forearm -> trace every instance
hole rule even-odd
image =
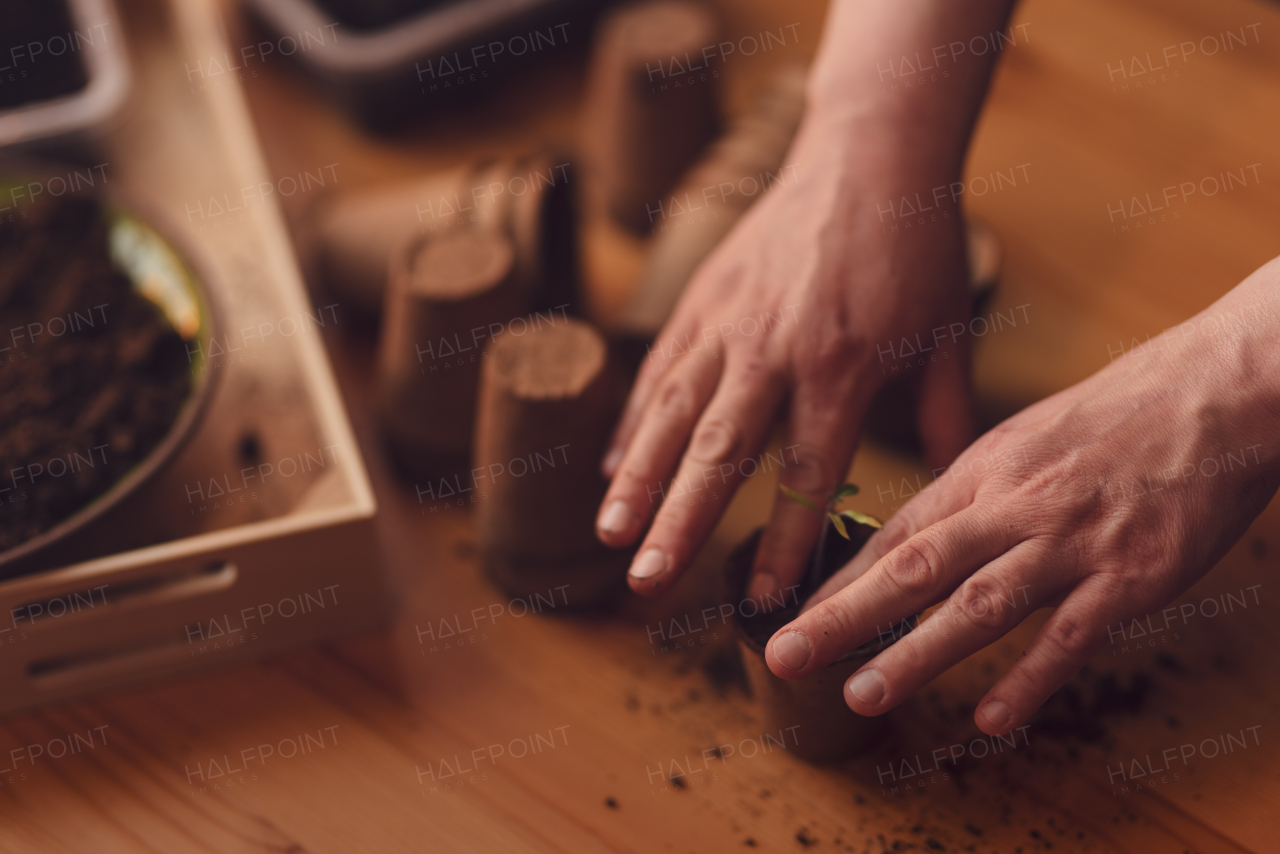
[[[809,80],[807,112],[799,146],[826,159],[832,156],[869,161],[894,171],[948,179],[959,174],[970,134],[983,100],[995,60],[1008,45],[1025,42],[1030,33],[1004,30],[1014,0],[983,0],[961,4],[951,0],[834,0],[827,17],[822,43]]]

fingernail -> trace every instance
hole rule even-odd
[[[884,677],[878,669],[869,668],[854,675],[848,683],[848,690],[859,701],[870,706],[878,705],[884,696],[886,687]]]
[[[612,477],[623,457],[623,449],[619,448],[615,448],[607,453],[602,462],[602,468],[607,477]]]
[[[778,592],[780,585],[777,578],[772,572],[762,571],[757,573],[751,581],[748,590],[748,598],[760,601],[763,608],[767,603],[767,599]]]
[[[1008,706],[999,700],[993,700],[981,706],[981,714],[991,728],[1002,731],[1007,727],[1011,719],[1011,712]]]
[[[633,563],[628,573],[630,577],[641,580],[646,579],[665,571],[668,567],[668,558],[660,549],[652,548],[641,552]]]
[[[775,658],[785,667],[796,672],[803,668],[811,656],[812,648],[809,640],[803,633],[796,631],[790,631],[783,634],[773,642],[773,653]]]
[[[621,500],[614,500],[601,513],[598,522],[598,528],[603,532],[611,534],[621,533],[629,528],[633,517],[632,511],[627,503]]]

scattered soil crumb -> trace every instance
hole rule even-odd
[[[742,665],[741,656],[738,647],[734,645],[723,645],[701,662],[701,669],[708,682],[719,696],[725,696],[731,689],[738,688],[746,692],[748,688],[747,677]]]

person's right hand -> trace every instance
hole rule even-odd
[[[849,156],[848,127],[809,122],[788,159],[799,179],[771,188],[697,272],[641,370],[603,468],[612,481],[597,520],[599,537],[610,546],[632,545],[654,519],[629,573],[631,587],[642,594],[657,594],[680,576],[716,523],[740,481],[756,467],[743,462],[759,455],[780,412],[787,422],[780,482],[820,504],[847,472],[864,415],[874,394],[890,377],[916,374],[922,377],[918,424],[931,466],[944,467],[973,437],[965,334],[970,312],[960,210],[949,196],[932,197],[931,188],[948,186],[957,176],[908,157],[893,146],[866,145]],[[749,593],[757,598],[796,583],[821,528],[822,516],[788,500],[777,501],[760,545]],[[927,199],[933,212],[902,219],[896,212]],[[920,359],[902,360],[903,340],[930,348]]]
[[[932,349],[915,370],[922,378],[919,424],[931,466],[943,466],[967,445],[972,429],[966,340],[948,334],[969,315],[960,209],[945,190],[955,185],[997,51],[952,54],[934,76],[885,86],[884,69],[921,50],[1004,28],[1013,0],[897,0],[893,4],[836,0],[830,5],[821,45],[807,84],[805,120],[784,165],[799,180],[770,188],[698,270],[656,344],[661,354],[644,365],[602,467],[612,481],[597,518],[598,537],[609,546],[625,547],[644,537],[628,575],[632,589],[651,596],[669,587],[684,571],[724,510],[781,412],[786,417],[785,466],[779,472],[783,484],[818,502],[846,473],[865,411],[895,362],[902,373],[901,344]],[[785,500],[777,503],[760,546],[749,592],[757,597],[794,584],[819,533],[823,516]],[[703,348],[672,357],[673,343]]]

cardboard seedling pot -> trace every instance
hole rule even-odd
[[[511,596],[527,596],[563,585],[569,609],[588,608],[608,601],[623,590],[631,551],[609,549],[597,540],[594,527],[595,514],[608,486],[599,466],[624,398],[625,386],[601,336],[588,324],[556,314],[552,322],[537,318],[523,334],[503,333],[486,350],[479,395],[473,468],[477,485],[477,528],[488,576]]]
[[[434,238],[460,228],[478,228],[497,232],[509,238],[515,251],[514,270],[530,292],[530,310],[570,304],[569,313],[578,312],[580,278],[577,268],[577,206],[574,189],[578,180],[569,157],[553,151],[537,151],[521,157],[485,161],[376,189],[328,192],[308,208],[298,234],[300,254],[308,264],[311,275],[335,297],[369,319],[381,316],[388,283],[388,263],[397,248],[415,236]]]
[[[593,49],[586,109],[586,142],[596,199],[618,223],[640,234],[648,231],[652,223],[651,212],[720,130],[714,72],[680,73],[691,57],[700,57],[704,46],[717,44],[721,26],[711,7],[680,0],[654,0],[618,9],[602,21]]]
[[[477,388],[481,371],[481,355],[492,324],[500,329],[527,311],[528,297],[514,271],[514,251],[509,240],[497,232],[480,229],[456,229],[434,238],[412,235],[394,251],[390,267],[386,316],[380,343],[378,375],[381,418],[385,440],[398,463],[413,474],[429,478],[461,476],[469,472]]]
[[[906,622],[889,633],[849,652],[831,664],[799,680],[785,680],[774,675],[765,662],[765,647],[773,634],[793,620],[813,590],[804,584],[794,591],[783,591],[785,605],[764,613],[755,610],[745,590],[763,529],[757,529],[730,554],[725,567],[726,582],[735,602],[735,633],[753,696],[760,704],[765,732],[794,727],[797,744],[791,751],[803,760],[816,764],[835,764],[862,752],[884,731],[887,722],[884,716],[866,717],[853,712],[843,700],[843,686],[853,673],[910,630]],[[852,558],[875,530],[868,526],[848,524],[851,540],[844,540],[830,525],[827,529],[824,581]]]

